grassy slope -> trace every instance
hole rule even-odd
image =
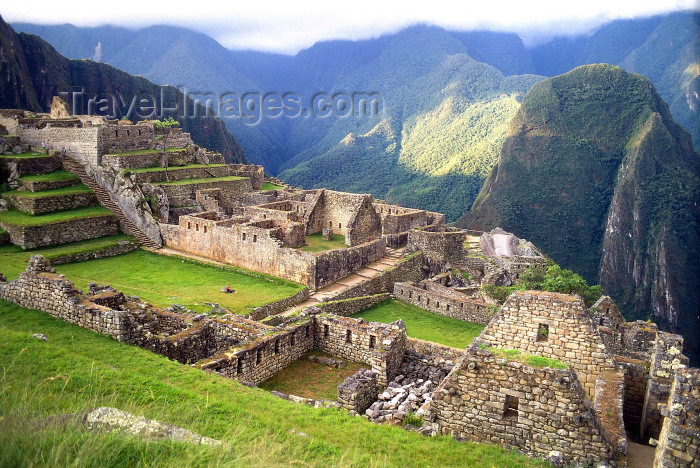
[[[119,241],[135,241],[131,236],[121,234],[89,240],[65,244],[58,246],[34,249],[25,251],[20,246],[12,245],[0,246],[0,273],[4,274],[8,280],[16,279],[21,272],[25,271],[27,262],[30,256],[38,254],[42,255],[50,260],[60,256],[91,252],[118,245]]]
[[[324,240],[321,233],[318,233],[306,236],[306,245],[298,250],[309,252],[320,252],[333,249],[340,249],[349,247],[345,243],[345,236],[338,234],[334,234],[331,241]]]
[[[25,190],[21,191],[13,191],[7,192],[3,195],[10,196],[15,196],[29,198],[40,198],[53,196],[70,195],[93,192],[91,189],[83,184],[80,183],[72,186],[55,189],[33,192]]]
[[[205,168],[220,167],[225,165],[223,164],[211,164],[207,165],[203,164],[188,164],[190,165],[178,166],[169,166],[167,169],[162,167],[142,168],[138,168],[134,169],[132,168],[128,168],[125,170],[135,173],[162,172],[166,171],[174,171],[186,169],[199,168]]]
[[[263,182],[262,188],[261,189],[262,191],[273,190],[280,190],[284,188],[284,187],[279,185],[268,182]]]
[[[57,223],[72,220],[92,217],[109,216],[115,216],[112,212],[101,206],[92,206],[94,207],[83,208],[40,215],[31,215],[15,210],[10,210],[6,212],[0,212],[0,222],[24,226],[39,226],[47,224]]]
[[[491,446],[457,442],[447,437],[428,438],[393,427],[372,424],[334,409],[317,410],[278,399],[261,390],[244,387],[235,382],[174,362],[145,350],[123,344],[52,318],[42,313],[24,309],[0,300],[0,360],[3,364],[0,391],[0,466],[286,466],[429,466],[512,467],[545,465]],[[228,448],[196,447],[167,442],[149,442],[115,434],[88,434],[71,427],[65,430],[39,430],[28,421],[54,414],[73,412],[96,406],[113,406],[140,415],[179,425],[207,436],[224,440],[230,444]],[[29,337],[33,333],[46,333],[49,343]],[[308,438],[293,434],[290,430],[304,432]]]
[[[269,379],[259,385],[263,389],[270,391],[274,390],[307,398],[337,400],[337,387],[346,377],[350,377],[362,368],[369,369],[370,365],[343,360],[347,366],[340,368],[334,368],[328,365],[309,361],[308,356],[313,355],[333,357],[318,350],[307,353],[287,367]]]
[[[57,271],[64,274],[75,283],[77,288],[86,289],[88,282],[93,281],[102,284],[108,284],[129,295],[136,295],[158,306],[165,307],[174,303],[181,304],[198,311],[204,311],[212,309],[203,302],[218,303],[223,307],[240,314],[249,313],[255,307],[290,296],[302,289],[302,285],[259,274],[251,273],[235,268],[227,269],[204,265],[187,260],[155,254],[139,250],[125,255],[57,266]],[[228,294],[221,292],[221,288],[228,285],[235,290],[236,294]]]
[[[69,172],[63,171],[56,171],[44,174],[39,174],[25,175],[20,178],[20,181],[31,181],[36,182],[41,181],[78,180],[79,178],[78,176]]]
[[[390,299],[357,314],[352,317],[362,318],[368,321],[373,321],[385,323],[391,323],[401,318],[406,325],[408,336],[438,343],[457,348],[464,348],[470,344],[476,336],[478,336],[485,327],[484,326],[439,315],[400,301]]]

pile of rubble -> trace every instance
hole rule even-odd
[[[365,412],[369,420],[378,423],[384,422],[396,424],[401,424],[409,413],[422,415],[421,407],[432,399],[432,394],[435,389],[454,367],[454,362],[438,357],[431,358],[417,353],[407,352],[413,359],[408,359],[401,367],[400,372],[379,396],[377,401],[372,404]]]

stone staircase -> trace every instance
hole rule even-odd
[[[80,163],[69,157],[65,157],[63,161],[63,165],[66,170],[78,176],[84,185],[92,189],[97,197],[101,205],[113,212],[117,217],[124,232],[133,236],[144,246],[153,249],[159,249],[161,246],[152,240],[144,233],[125,215],[117,204],[113,202],[107,191],[90,177]]]
[[[288,316],[307,307],[323,302],[332,301],[337,296],[348,289],[364,282],[370,280],[382,272],[395,266],[404,256],[405,247],[396,249],[390,248],[386,248],[386,253],[382,258],[339,280],[312,293],[307,301],[290,308],[280,313],[279,316]]]

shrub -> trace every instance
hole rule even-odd
[[[405,417],[403,421],[403,425],[407,425],[409,424],[417,427],[421,427],[422,426],[424,421],[422,416],[416,414],[412,412],[408,412]]]

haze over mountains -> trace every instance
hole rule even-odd
[[[71,25],[45,26],[14,24],[18,30],[40,35],[70,58],[96,58],[160,84],[184,85],[190,90],[220,92],[296,92],[305,102],[318,92],[380,92],[384,98],[384,114],[380,117],[265,119],[253,127],[236,118],[225,121],[252,162],[263,164],[267,171],[297,185],[368,192],[393,202],[445,212],[452,221],[468,210],[498,156],[509,122],[517,110],[521,97],[536,82],[586,63],[608,62],[649,77],[670,106],[675,119],[690,132],[696,142],[700,140],[700,121],[698,45],[698,15],[691,13],[677,13],[664,16],[610,22],[588,37],[558,38],[528,50],[516,34],[488,32],[450,32],[438,27],[414,26],[394,34],[361,41],[325,41],[292,56],[227,50],[208,36],[176,27],[155,26],[135,31],[117,27],[79,28]],[[99,42],[100,57],[94,56]]]

